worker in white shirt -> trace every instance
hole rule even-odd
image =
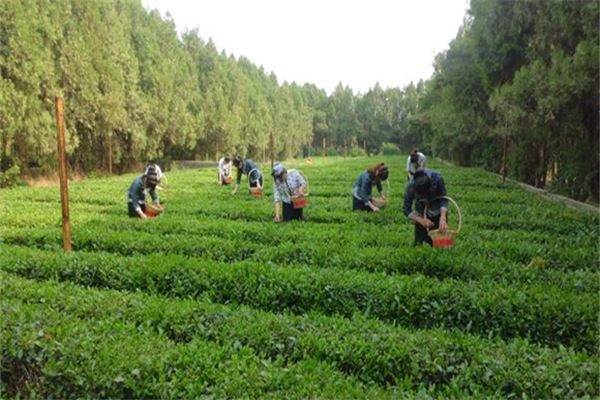
[[[227,156],[220,158],[218,164],[218,178],[220,185],[227,185],[231,183],[233,179],[232,172],[232,164],[231,159]]]
[[[418,148],[414,147],[413,148],[407,160],[406,168],[408,180],[410,183],[413,179],[414,175],[416,171],[424,169],[425,167],[426,158],[424,154],[418,151]]]

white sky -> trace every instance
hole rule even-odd
[[[262,65],[267,72],[273,71],[280,82],[312,83],[330,93],[340,81],[355,91],[364,93],[378,81],[382,87],[403,87],[411,82],[430,78],[433,71],[432,63],[436,54],[448,48],[449,43],[456,35],[466,13],[469,0],[241,0],[141,0],[146,9],[158,9],[163,16],[169,11],[180,33],[187,29],[197,28],[199,36],[206,41],[211,37],[218,50],[238,57],[242,55],[258,66]]]

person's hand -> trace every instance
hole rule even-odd
[[[231,193],[233,195],[235,195],[238,191],[238,187],[236,184],[236,186]]]
[[[374,212],[378,212],[381,210],[376,206],[372,206],[372,211]]]
[[[434,226],[434,224],[432,221],[425,217],[422,217],[420,221],[420,223],[423,227],[428,228],[430,228]]]
[[[280,215],[275,215],[274,220],[274,222],[279,223],[277,222],[281,222],[281,218]]]
[[[447,231],[448,230],[448,226],[446,220],[443,218],[440,219],[439,228],[439,232],[443,233]]]
[[[144,220],[148,218],[146,214],[145,213],[141,213],[140,216],[141,219]]]
[[[385,201],[387,200],[387,198],[385,194],[381,194],[381,199]]]

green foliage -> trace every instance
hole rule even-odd
[[[21,179],[19,166],[15,164],[7,170],[3,172],[0,172],[0,188],[8,188],[24,184]]]
[[[349,149],[348,154],[351,157],[357,157],[366,156],[364,149],[362,147],[354,146]]]
[[[598,276],[596,255],[598,216],[569,210],[520,190],[515,184],[503,185],[496,176],[472,169],[450,168],[430,160],[431,166],[443,174],[450,194],[460,205],[466,222],[454,247],[450,251],[412,246],[413,228],[401,211],[404,156],[378,156],[391,167],[390,204],[381,214],[352,213],[350,188],[358,173],[374,163],[370,158],[315,158],[311,167],[300,161],[285,166],[301,169],[312,184],[306,223],[273,224],[272,185],[267,181],[264,202],[242,194],[232,198],[228,189],[216,186],[213,170],[186,170],[169,172],[169,188],[159,194],[167,211],[157,218],[145,221],[127,218],[122,193],[134,176],[92,179],[70,185],[73,254],[63,254],[57,186],[38,188],[19,187],[3,190],[0,260],[1,315],[3,397],[83,397],[101,394],[107,397],[196,397],[209,393],[217,397],[304,398],[444,398],[519,397],[564,399],[597,396],[600,390],[595,376],[598,357]],[[455,228],[456,214],[450,209],[450,222]]]
[[[397,145],[396,145],[392,143],[383,143],[381,149],[382,154],[385,155],[399,155],[402,153],[401,152]]]
[[[437,56],[434,76],[430,82],[422,105],[431,129],[425,132],[425,140],[435,155],[454,160],[462,165],[480,165],[498,172],[501,166],[503,137],[509,134],[508,171],[510,176],[538,187],[547,187],[577,199],[598,202],[599,188],[598,89],[599,49],[597,24],[591,23],[599,18],[598,2],[591,0],[574,1],[562,0],[535,2],[524,0],[511,1],[471,0],[470,17],[446,52]]]
[[[339,154],[338,150],[336,148],[332,147],[328,147],[327,150],[327,156],[338,156]]]

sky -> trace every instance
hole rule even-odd
[[[382,88],[395,87],[403,88],[411,82],[429,79],[433,72],[433,63],[435,55],[447,49],[463,22],[469,0],[210,0],[141,0],[146,9],[157,9],[164,17],[168,11],[175,22],[179,33],[196,28],[199,36],[206,41],[211,37],[219,51],[225,50],[228,55],[244,56],[257,66],[262,66],[268,72],[274,72],[280,82],[312,83],[330,94],[339,83],[352,88],[355,93],[365,93],[378,82]]]

